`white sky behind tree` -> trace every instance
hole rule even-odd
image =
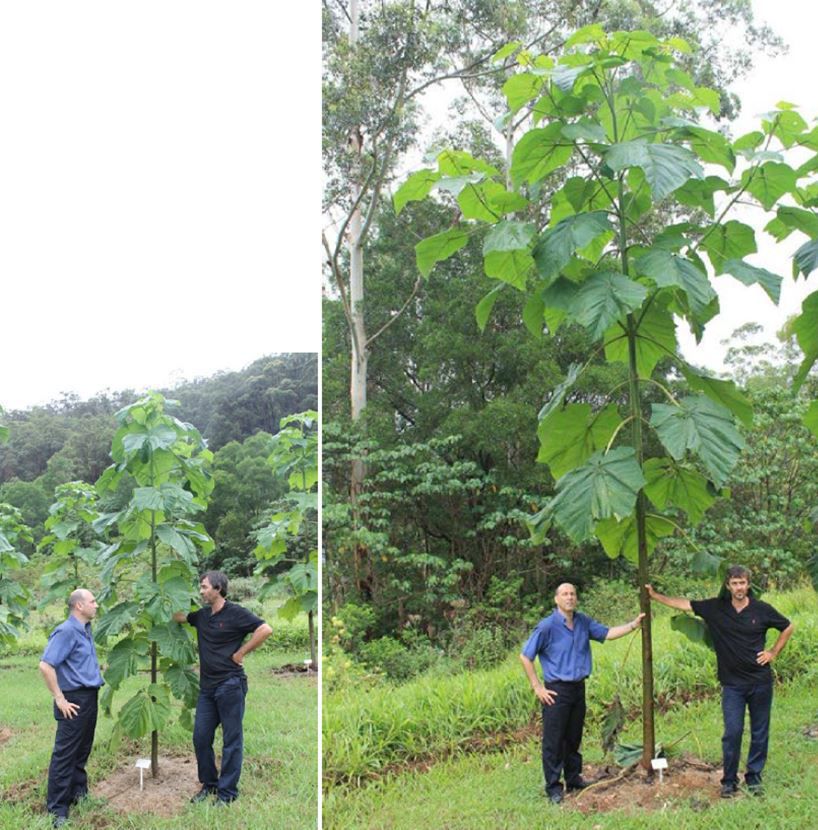
[[[254,0],[232,3],[182,0],[127,3],[97,0],[75,3],[61,1],[0,4],[0,110],[3,114],[0,154],[0,403],[7,410],[42,403],[72,391],[86,397],[106,389],[151,388],[243,367],[264,354],[320,350],[320,251],[315,243],[320,217],[320,3],[276,3]]]

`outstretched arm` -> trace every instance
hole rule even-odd
[[[641,622],[645,615],[644,611],[638,615],[634,620],[619,626],[609,628],[605,640],[614,640],[626,635],[634,631],[641,626]]]
[[[669,597],[655,591],[650,583],[644,586],[647,589],[650,599],[675,609],[683,611],[691,611],[692,609],[689,599],[674,597]]]

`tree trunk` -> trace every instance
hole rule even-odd
[[[318,668],[316,652],[314,625],[314,612],[310,611],[308,613],[308,622],[309,634],[310,650],[311,666],[314,671]]]

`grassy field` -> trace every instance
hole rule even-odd
[[[124,817],[99,800],[71,809],[72,825],[99,830],[135,829],[144,830],[197,830],[202,827],[241,827],[250,830],[268,830],[271,826],[292,830],[316,827],[317,805],[317,685],[314,677],[277,675],[273,669],[288,663],[300,663],[309,654],[305,646],[286,648],[286,642],[303,640],[298,631],[279,622],[272,613],[266,614],[276,633],[263,646],[244,660],[249,686],[244,723],[245,746],[240,799],[223,812],[206,805],[188,805],[182,814],[165,820],[143,812]],[[14,646],[15,653],[0,657],[0,830],[45,830],[52,826],[44,810],[47,772],[55,729],[50,696],[36,666],[47,636],[34,615],[31,630]],[[115,750],[109,744],[113,721],[100,713],[94,747],[88,766],[90,789],[120,764],[150,755],[150,737],[137,742],[125,741]],[[160,736],[160,770],[162,754],[193,756],[191,734],[174,723]],[[123,704],[141,682],[131,677],[114,697],[114,709]],[[217,733],[215,751],[220,753],[221,729]]]
[[[796,622],[796,633],[776,663],[779,680],[774,706],[771,752],[765,777],[769,793],[764,799],[745,798],[704,807],[700,804],[671,804],[662,812],[596,814],[592,820],[569,808],[553,808],[543,798],[538,740],[534,737],[515,738],[503,751],[473,752],[479,736],[507,735],[530,721],[537,708],[516,658],[491,671],[466,673],[449,677],[426,677],[397,687],[381,686],[356,695],[354,690],[324,696],[324,827],[329,830],[344,828],[464,828],[591,828],[597,830],[628,828],[809,828],[818,809],[818,743],[802,734],[805,727],[818,721],[818,698],[813,690],[818,679],[818,599],[811,588],[795,592],[764,597]],[[660,703],[656,740],[678,751],[719,764],[722,725],[714,658],[707,649],[690,643],[669,628],[670,615],[661,608],[654,622],[656,688]],[[599,737],[603,705],[618,693],[633,716],[639,708],[639,647],[637,638],[625,638],[594,648],[595,670],[588,687],[590,710],[583,749],[587,763],[602,761]],[[641,744],[641,724],[634,718],[621,740]]]

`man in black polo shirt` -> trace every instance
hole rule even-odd
[[[217,795],[217,804],[224,805],[236,799],[243,757],[243,733],[242,726],[247,688],[247,680],[242,664],[245,655],[259,646],[273,632],[269,625],[246,609],[226,600],[228,581],[223,572],[209,571],[200,578],[200,594],[205,607],[189,614],[177,613],[173,617],[176,622],[187,622],[197,629],[200,664],[200,688],[195,717],[193,739],[197,760],[198,776],[203,788],[190,800],[196,802],[205,800],[212,794]],[[213,744],[216,728],[221,723],[223,731],[222,771],[217,773]],[[252,635],[245,644],[247,634]]]
[[[773,688],[770,664],[779,654],[793,632],[794,625],[769,604],[754,598],[751,593],[749,570],[741,566],[731,566],[726,573],[725,589],[716,598],[701,600],[668,597],[656,592],[650,585],[646,585],[650,598],[677,610],[692,611],[704,620],[711,635],[716,653],[718,678],[722,686],[722,705],[724,732],[722,740],[723,757],[722,798],[734,797],[738,790],[738,772],[744,723],[745,707],[750,711],[750,740],[745,781],[750,791],[756,795],[761,794],[762,771],[766,762]],[[781,632],[771,649],[765,649],[766,632],[771,627]]]

